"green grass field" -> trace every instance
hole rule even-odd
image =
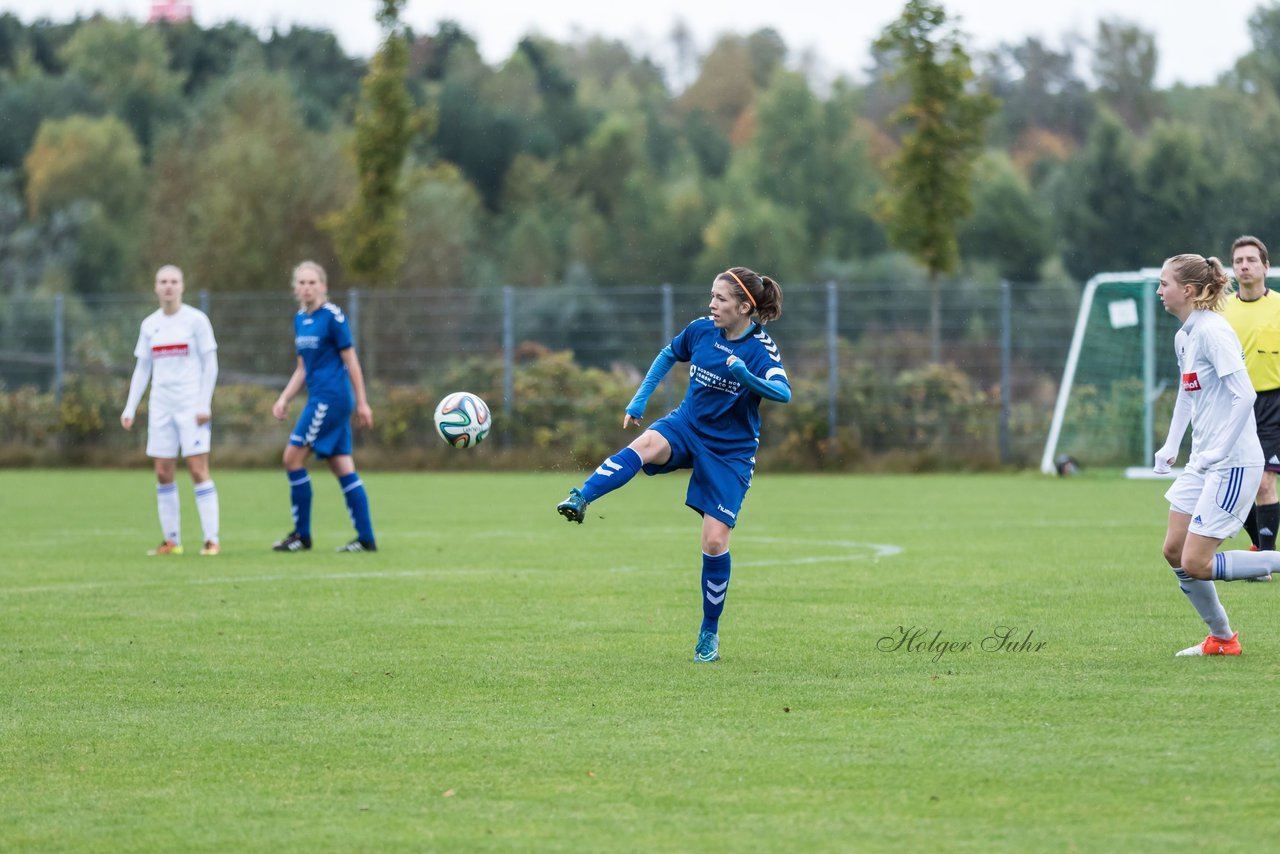
[[[1091,475],[1064,481],[1032,476],[759,476],[732,545],[735,571],[721,628],[722,662],[707,666],[690,661],[700,617],[698,518],[683,506],[684,477],[644,478],[591,507],[585,526],[567,525],[552,509],[578,474],[365,474],[382,551],[366,556],[331,552],[352,536],[335,482],[316,466],[316,550],[291,556],[266,549],[289,526],[283,473],[214,471],[222,502],[224,553],[218,557],[144,558],[159,538],[148,471],[0,471],[5,536],[0,539],[0,848],[6,851],[449,850],[1261,850],[1273,845],[1279,794],[1280,583],[1219,586],[1246,653],[1238,659],[1174,659],[1205,631],[1160,558],[1164,485]],[[884,648],[911,628],[956,644],[944,652]],[[180,477],[187,544],[199,538],[189,480]],[[1002,626],[1029,649],[982,650]]]

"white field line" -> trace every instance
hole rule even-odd
[[[26,587],[0,588],[0,596],[175,585],[204,586],[283,582],[322,582],[414,578],[449,575],[468,575],[482,570],[442,567],[397,571],[346,571],[327,573],[295,574],[277,573],[258,575],[176,579],[171,577],[137,580],[112,580],[58,583]],[[883,558],[900,554],[905,550],[897,545],[838,540],[830,541],[769,537],[744,537],[733,541],[775,545],[818,546],[840,549],[839,553],[823,555],[790,555],[782,558],[759,560],[734,560],[734,567],[763,567],[803,565]],[[634,566],[616,566],[607,569],[612,572],[632,572],[638,569]],[[170,565],[175,559],[157,559],[157,565]],[[501,567],[500,572],[513,571],[513,567]],[[679,534],[688,535],[688,529],[680,529]],[[537,571],[531,567],[514,571]],[[650,530],[647,534],[665,533]]]

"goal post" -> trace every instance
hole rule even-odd
[[[1056,473],[1058,457],[1066,455],[1083,467],[1127,466],[1126,474],[1137,477],[1151,470],[1148,461],[1153,457],[1157,407],[1176,368],[1171,343],[1178,321],[1163,311],[1157,296],[1159,269],[1145,269],[1140,271],[1097,274],[1087,282],[1082,297],[1041,463],[1043,473]],[[1167,353],[1162,357],[1156,343],[1165,340]]]
[[[1162,442],[1177,392],[1178,365],[1173,350],[1173,337],[1180,325],[1176,317],[1164,311],[1157,294],[1159,268],[1123,273],[1101,273],[1090,279],[1084,288],[1041,462],[1042,472],[1055,474],[1059,457],[1067,456],[1083,467],[1124,467],[1127,478],[1152,478],[1152,460],[1157,442]],[[1268,276],[1268,287],[1280,290],[1280,276]],[[1191,433],[1187,433],[1181,457],[1184,461]]]

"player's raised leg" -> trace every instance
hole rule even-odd
[[[568,497],[557,506],[557,511],[569,521],[580,523],[584,522],[586,505],[606,494],[625,485],[639,472],[643,464],[639,455],[630,447],[625,447],[602,462],[586,480],[581,488],[572,488]]]
[[[557,505],[557,512],[571,522],[583,523],[585,517],[585,511],[588,504],[625,485],[649,462],[664,463],[671,457],[671,448],[666,438],[655,430],[646,430],[632,443],[606,459],[586,480],[581,488],[572,488],[567,498]]]

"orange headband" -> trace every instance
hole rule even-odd
[[[725,273],[733,278],[739,285],[748,298],[754,308],[758,308],[757,304],[755,300],[741,280],[732,270],[727,270]]]

